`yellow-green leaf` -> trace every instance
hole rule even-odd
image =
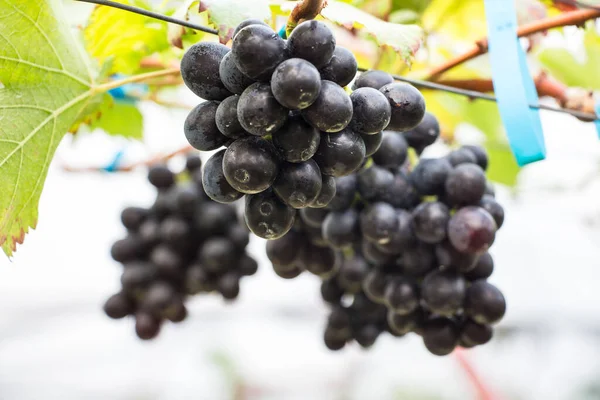
[[[236,27],[243,21],[250,18],[262,20],[266,22],[271,19],[271,13],[268,0],[199,0],[199,12],[207,12],[209,21],[219,32],[219,38],[221,43],[227,43],[231,38]]]
[[[89,53],[103,63],[108,59],[112,57],[112,73],[135,74],[140,68],[140,61],[145,57],[169,48],[166,23],[155,19],[106,6],[98,6],[94,10],[84,31],[85,43]],[[120,0],[119,3],[130,4],[146,9],[151,9],[145,1],[138,0],[132,1]]]
[[[90,129],[101,129],[105,132],[110,135],[120,136],[133,139],[143,139],[143,116],[136,105],[132,103],[128,103],[111,101],[106,103],[104,107],[99,110],[100,114],[99,118],[90,125]]]

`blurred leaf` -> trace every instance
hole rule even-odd
[[[459,40],[472,42],[487,35],[487,26],[485,16],[483,1],[447,0],[432,0],[429,6],[425,11],[422,18],[423,28],[428,32],[442,33],[449,36],[455,40]]]
[[[208,34],[200,31],[196,31],[192,29],[178,25],[173,24],[169,24],[167,34],[169,43],[176,47],[183,49],[188,47],[193,44],[203,40]],[[172,16],[178,19],[196,23],[200,25],[209,26],[208,16],[206,12],[199,13],[199,0],[185,0],[174,12]]]
[[[0,95],[0,192],[6,195],[0,197],[0,244],[6,255],[10,257],[16,249],[17,243],[22,243],[27,232],[36,226],[38,218],[38,204],[48,169],[60,140],[71,126],[95,108],[98,101],[102,98],[94,80],[95,72],[91,70],[90,60],[74,37],[62,14],[62,2],[55,0],[38,0],[16,1],[0,0]]]
[[[542,66],[552,75],[560,81],[571,87],[580,87],[588,89],[600,90],[600,56],[600,36],[596,30],[593,23],[589,23],[586,28],[583,41],[584,51],[584,60],[582,61],[566,48],[546,48],[537,53],[537,57]]]
[[[349,30],[356,30],[364,32],[370,37],[374,39],[377,44],[382,47],[391,47],[401,56],[405,63],[410,64],[415,53],[421,46],[423,39],[423,32],[421,28],[416,25],[403,25],[390,23],[379,19],[351,5],[335,1],[329,1],[328,6],[324,8],[321,14],[324,18],[341,26]]]
[[[392,3],[393,10],[411,10],[416,12],[420,14],[428,7],[432,0],[393,0]]]
[[[112,67],[111,72],[118,72],[126,74],[133,74],[140,70],[139,65],[142,58],[163,50],[169,47],[167,39],[167,23],[133,13],[125,13],[121,10],[104,6],[98,6],[94,10],[84,31],[84,36],[86,47],[91,55],[98,59],[100,63],[105,63],[107,59],[112,58]],[[120,3],[129,4],[146,9],[151,9],[145,1],[137,0],[132,1],[120,0]]]
[[[207,12],[209,23],[219,31],[219,38],[221,43],[227,43],[231,38],[236,27],[243,21],[250,18],[262,20],[266,22],[270,20],[271,14],[268,0],[199,0],[199,12]]]
[[[345,2],[351,4],[376,17],[384,19],[389,15],[392,10],[392,0],[356,0],[349,2]]]
[[[389,16],[389,22],[399,24],[414,24],[418,22],[421,16],[414,10],[403,9],[401,10],[393,11]]]
[[[134,103],[130,103],[110,101],[105,103],[99,111],[100,114],[96,120],[90,125],[90,129],[103,129],[108,135],[120,136],[133,139],[143,139],[143,116],[137,107]]]

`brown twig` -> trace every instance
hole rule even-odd
[[[535,33],[542,32],[554,28],[572,25],[578,25],[586,21],[600,17],[600,10],[579,10],[561,14],[557,16],[533,22],[518,28],[517,33],[518,37],[522,37],[531,35]],[[429,72],[427,80],[437,80],[439,76],[451,69],[480,55],[485,54],[488,50],[488,46],[487,37],[477,41],[473,48],[462,54],[461,54],[434,68]]]
[[[288,34],[300,23],[306,20],[310,20],[314,18],[319,15],[322,10],[327,4],[327,0],[302,0],[295,6],[287,20],[286,31]]]

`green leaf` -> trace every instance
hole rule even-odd
[[[90,17],[89,22],[84,31],[85,44],[89,53],[103,63],[112,57],[112,66],[111,73],[133,74],[140,70],[140,61],[145,57],[164,50],[170,46],[167,37],[167,24],[163,21],[105,6],[100,6],[95,8]],[[125,4],[131,4],[144,9],[151,9],[145,1],[137,0],[133,1],[121,0],[119,2]]]
[[[111,101],[106,103],[99,111],[101,114],[97,120],[90,125],[90,129],[102,129],[108,134],[121,136],[133,139],[143,139],[143,116],[135,104],[129,103]]]
[[[94,85],[94,75],[86,55],[61,15],[61,2],[57,0],[0,0],[0,105],[0,194],[0,244],[8,257],[12,256],[17,244],[23,242],[26,233],[37,224],[39,199],[52,157],[62,137],[73,124],[94,109],[102,99]]]
[[[270,21],[271,13],[268,0],[199,0],[199,12],[207,12],[209,21],[219,32],[219,38],[221,43],[227,43],[231,38],[236,27],[243,21],[251,18],[266,21]]]
[[[390,23],[377,18],[359,9],[348,4],[336,1],[329,1],[327,6],[322,10],[321,14],[324,18],[341,26],[349,30],[355,30],[366,33],[369,36],[380,46],[393,48],[403,59],[405,63],[410,64],[414,55],[421,45],[423,40],[423,31],[418,25],[403,25]]]
[[[188,47],[204,39],[207,33],[195,30],[178,25],[173,24],[169,24],[168,29],[168,41],[174,46],[183,49]],[[209,26],[208,13],[206,12],[199,13],[199,0],[185,0],[175,11],[172,16],[177,19],[183,20],[195,23],[199,25]]]

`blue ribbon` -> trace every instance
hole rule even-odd
[[[595,110],[596,117],[595,124],[599,139],[600,137],[600,97],[596,99]]]
[[[282,39],[287,39],[286,29],[286,25],[283,25],[279,31],[278,34]]]
[[[120,150],[120,151],[116,153],[113,159],[107,166],[101,168],[105,171],[108,172],[114,172],[118,170],[120,164],[125,152],[124,150]]]
[[[517,163],[521,166],[545,159],[546,151],[541,122],[538,110],[530,108],[528,104],[537,105],[539,101],[534,83],[529,72],[524,51],[521,46],[517,34],[517,20],[514,0],[485,0],[485,9],[488,26],[488,36],[489,50],[494,88],[502,121],[506,130],[509,142]]]

